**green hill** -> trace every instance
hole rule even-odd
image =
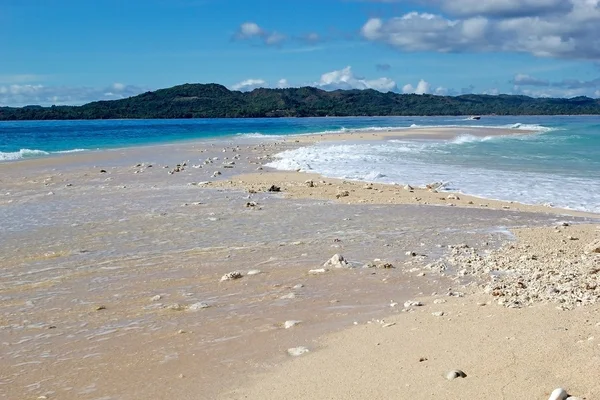
[[[280,89],[256,89],[250,92],[231,91],[219,84],[185,84],[166,89],[162,89],[119,100],[93,102],[80,106],[53,106],[49,107],[29,106],[21,108],[9,107],[0,107],[0,120],[44,120],[89,119],[226,118],[350,116],[399,116],[468,115],[553,115],[600,114],[600,100],[582,97],[568,99],[558,98],[533,98],[525,96],[503,95],[478,95],[444,96],[384,93],[373,90],[346,90],[326,91],[311,87]]]

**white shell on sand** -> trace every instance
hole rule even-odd
[[[285,321],[284,326],[285,329],[289,329],[301,323],[301,321],[297,320],[287,320],[289,321]]]
[[[251,270],[247,272],[247,274],[248,276],[257,275],[261,273],[261,271],[259,270]]]
[[[409,300],[404,303],[404,307],[406,308],[413,307],[418,307],[423,306],[423,303],[419,301],[417,301]]]
[[[445,376],[447,380],[453,380],[460,377],[461,378],[465,378],[468,376],[461,370],[457,369],[449,371]]]
[[[204,302],[197,302],[199,303],[190,304],[192,305],[188,306],[188,310],[193,311],[197,311],[203,309],[209,308],[210,306],[210,305]]]
[[[299,347],[291,348],[287,350],[287,353],[291,356],[299,356],[309,352],[309,351],[310,350],[305,347],[301,346]]]
[[[328,269],[322,268],[320,269],[315,269],[309,270],[309,272],[308,273],[312,275],[322,274],[328,271],[326,270]]]
[[[551,394],[548,400],[565,400],[568,398],[568,394],[567,393],[564,389],[560,388],[556,388]]]

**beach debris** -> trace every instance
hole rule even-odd
[[[281,192],[281,188],[279,186],[271,185],[268,190],[268,192]]]
[[[444,299],[436,299],[432,302],[435,304],[442,304],[448,302]]]
[[[213,174],[213,177],[217,177],[218,176],[223,174],[219,171],[215,171]]]
[[[586,246],[585,251],[589,253],[600,253],[600,239],[598,239],[594,241]]]
[[[404,189],[412,192],[413,190],[414,192],[414,188],[410,185],[408,184],[404,186]]]
[[[243,277],[243,275],[241,272],[237,271],[232,271],[222,276],[220,280],[221,282],[235,280],[239,279]]]
[[[412,251],[407,251],[405,254],[405,255],[413,257],[416,257],[417,255],[417,253]]]
[[[256,207],[258,204],[256,202],[252,201],[251,202],[247,202],[246,205],[247,208]]]
[[[154,302],[159,301],[162,299],[162,296],[157,294],[157,295],[151,297],[150,300]]]
[[[396,325],[396,323],[394,322],[390,323],[387,323],[382,325],[383,328],[391,327]]]
[[[295,357],[300,356],[309,352],[309,349],[305,347],[301,346],[297,347],[288,349],[287,352],[289,355]]]
[[[349,191],[345,190],[341,191],[338,191],[337,195],[336,193],[336,198],[338,199],[344,197],[348,197],[350,195]]]
[[[102,170],[101,168],[100,173],[107,173],[107,171],[103,169]]]
[[[335,255],[331,257],[328,261],[323,264],[323,268],[349,268],[349,264],[342,255],[336,254]]]
[[[426,188],[432,191],[442,188],[445,185],[441,182],[433,182],[435,183],[428,184],[427,183]]]
[[[423,362],[428,361],[428,358],[424,357],[420,357],[419,360],[419,362]]]
[[[167,308],[174,311],[182,311],[186,308],[185,307],[178,303],[176,303],[169,305]]]
[[[191,311],[197,311],[203,309],[209,308],[211,306],[207,303],[203,302],[196,302],[198,303],[194,303],[188,306],[188,310]]]
[[[246,275],[250,276],[257,275],[261,273],[261,271],[256,269],[252,269],[254,270],[249,270]]]
[[[569,399],[568,393],[562,388],[556,388],[551,394],[548,400],[566,400],[568,397]]]
[[[312,269],[308,271],[309,275],[316,275],[326,273],[328,270],[324,268],[319,268],[321,269]]]
[[[446,197],[447,200],[460,200],[460,197],[457,195],[455,194],[451,194]]]
[[[295,320],[288,320],[283,323],[284,329],[289,329],[301,323],[303,321]]]
[[[456,369],[448,372],[447,372],[445,376],[447,380],[453,380],[459,378],[466,378],[467,376],[467,374],[461,370],[460,369]]]
[[[437,312],[433,312],[432,315],[438,317],[444,316],[445,314],[445,312],[443,311],[439,311]]]
[[[305,185],[311,188],[315,187],[315,185],[313,181],[311,180],[307,180],[306,182],[305,180]]]
[[[97,311],[106,310],[106,306],[102,305],[98,306],[94,309]]]
[[[293,289],[297,290],[302,288],[305,286],[302,284],[297,284],[293,286],[292,289]]]
[[[404,307],[407,308],[414,307],[418,307],[423,306],[423,303],[419,301],[409,300],[404,303]]]

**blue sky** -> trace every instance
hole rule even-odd
[[[113,99],[183,83],[221,83],[232,89],[250,90],[256,87],[318,86],[326,89],[349,88],[371,88],[388,91],[442,94],[481,93],[504,93],[564,97],[583,95],[600,98],[600,0],[162,0],[95,0],[1,0],[0,8],[0,105],[53,104],[79,104],[98,99]]]

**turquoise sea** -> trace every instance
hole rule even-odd
[[[394,140],[379,142],[325,143],[282,153],[271,166],[281,169],[299,169],[320,173],[327,176],[376,182],[422,185],[434,181],[446,182],[446,189],[486,197],[536,204],[549,204],[581,210],[600,212],[600,116],[530,117],[484,117],[478,122],[461,117],[419,117],[240,119],[156,120],[51,121],[0,122],[0,161],[4,162],[76,151],[97,151],[105,149],[156,144],[187,140],[247,137],[276,138],[292,134],[351,131],[355,130],[376,131],[417,126],[483,126],[533,130],[533,134],[520,136],[478,137],[463,135],[451,141],[429,140]]]

